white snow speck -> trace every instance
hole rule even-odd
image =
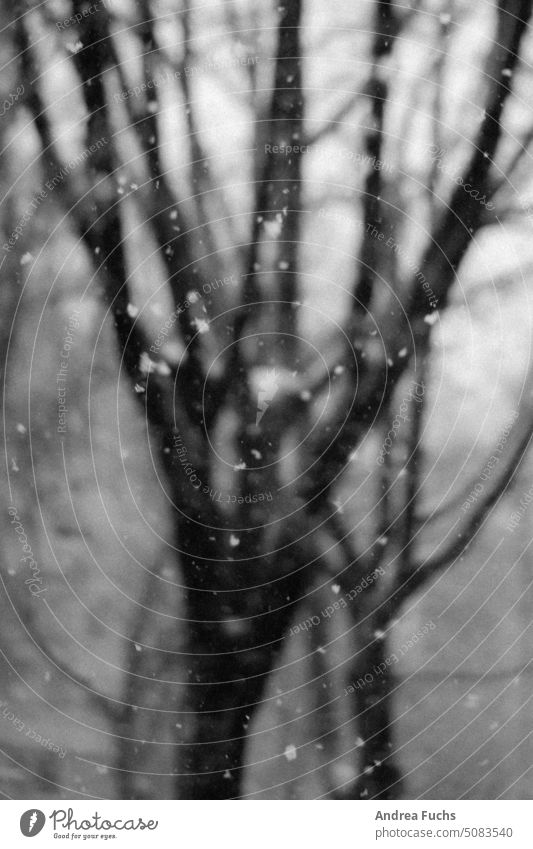
[[[340,515],[344,515],[344,505],[340,499],[334,499],[333,502],[336,508],[336,512]]]
[[[137,307],[130,303],[128,303],[126,310],[127,314],[132,318],[134,318],[139,314],[139,310]]]
[[[201,318],[195,318],[192,323],[200,334],[203,334],[209,331],[209,324],[208,320]]]
[[[276,239],[281,235],[282,229],[283,218],[281,214],[277,212],[275,219],[268,221],[263,222],[265,232],[269,239]]]
[[[150,357],[148,353],[143,351],[140,356],[139,364],[139,368],[142,374],[150,374],[156,370],[156,363]]]
[[[262,455],[261,452],[256,449],[251,449],[251,453],[254,458],[258,460],[262,459]]]
[[[374,633],[374,637],[379,640],[383,640],[385,637],[385,633],[383,630],[377,629]]]
[[[233,466],[233,470],[236,471],[242,470],[246,469],[246,465],[245,461],[241,461],[241,462]]]
[[[231,533],[229,542],[231,547],[237,547],[240,543],[240,539],[234,535],[232,534]]]
[[[142,651],[142,647],[137,643],[135,643],[135,648],[137,652],[141,652]]]
[[[18,433],[25,434],[26,432],[26,428],[22,423],[18,423],[16,426],[16,429]]]
[[[294,744],[290,744],[285,747],[284,755],[288,762],[296,760],[297,756],[297,750]]]
[[[20,265],[23,266],[29,263],[33,260],[33,255],[29,252],[25,252],[27,253],[24,253],[20,260]]]
[[[337,365],[334,369],[334,373],[335,375],[339,375],[343,373],[345,369],[344,366],[340,365]]]
[[[452,19],[451,14],[442,12],[439,17],[440,19],[440,23],[444,26],[448,26]]]
[[[424,322],[431,326],[432,325],[436,323],[438,316],[438,314],[436,310],[435,312],[427,314],[424,318]]]
[[[278,265],[279,265],[279,269],[284,270],[288,270],[289,268],[289,262],[285,261],[280,261]]]
[[[407,356],[408,351],[409,350],[405,347],[398,352],[398,356],[403,359],[406,355]]]
[[[340,592],[341,588],[341,586],[337,584],[333,584],[331,588],[333,593],[336,594],[337,594]]]

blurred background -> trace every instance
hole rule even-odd
[[[186,792],[269,799],[372,798],[385,791],[394,799],[532,798],[531,531],[531,357],[532,49],[528,3],[462,2],[253,2],[67,2],[5,3],[2,10],[1,311],[4,446],[0,626],[0,790],[5,798],[175,798],[183,775],[205,770],[186,753],[213,728],[212,706],[189,701],[189,690],[212,675],[191,662],[191,640],[239,654],[239,628],[199,635],[188,561],[197,554],[179,517],[195,515],[217,550],[205,554],[220,593],[243,534],[271,558],[247,563],[263,594],[223,613],[229,622],[269,609],[268,585],[280,550],[301,575],[284,620],[270,626],[276,649],[259,669],[264,688],[239,718],[243,741],[240,753],[204,768],[234,788]],[[274,497],[241,514],[203,494],[204,516],[168,439],[179,432],[201,480],[220,493],[270,492]],[[383,758],[365,755],[369,734],[361,702],[384,699],[387,756],[398,774],[367,783]],[[364,394],[352,426],[342,431],[344,455],[316,465],[337,421],[352,415],[355,388]],[[313,507],[314,480],[324,481],[336,523],[333,544]],[[363,615],[380,646],[382,671],[361,657]],[[267,453],[244,483],[238,475],[246,439],[251,455]],[[348,596],[380,564],[389,577]],[[194,401],[207,386],[216,411],[210,418]],[[257,386],[267,399],[261,424],[253,428]],[[357,371],[335,351],[345,334]],[[231,681],[253,674],[256,659],[230,672]],[[365,383],[377,373],[378,401],[365,397]],[[329,378],[327,389],[310,379],[317,362]],[[277,368],[273,386],[261,389],[264,368]],[[219,697],[222,711],[241,703],[231,692]],[[193,429],[207,436],[194,461]],[[226,350],[240,343],[240,371]],[[252,410],[249,426],[238,424],[245,405]],[[189,421],[175,418],[190,397]],[[192,720],[204,709],[207,732]],[[234,379],[220,401],[219,382]],[[425,388],[413,402],[413,381]]]

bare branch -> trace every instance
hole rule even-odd
[[[382,158],[383,142],[383,127],[388,88],[386,77],[386,63],[392,51],[398,27],[398,23],[394,14],[392,0],[376,0],[376,11],[375,35],[372,53],[373,66],[367,89],[372,108],[371,121],[372,127],[366,135],[366,153],[371,163],[366,180],[365,188],[363,218],[365,226],[359,266],[361,270],[354,294],[354,310],[358,313],[364,315],[370,303],[375,280],[377,255],[376,242],[370,231],[375,227],[380,231],[384,231],[382,193],[382,171],[374,165]]]
[[[491,513],[492,508],[504,497],[507,489],[517,474],[533,437],[533,410],[530,403],[527,410],[522,416],[523,423],[520,427],[520,418],[511,433],[518,429],[517,441],[506,462],[493,477],[485,494],[474,503],[465,525],[461,527],[455,538],[446,549],[431,559],[419,564],[415,572],[406,578],[395,597],[402,599],[414,592],[424,583],[435,576],[438,572],[450,565],[462,556],[467,548],[473,543]]]

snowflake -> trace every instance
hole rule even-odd
[[[209,331],[209,321],[205,319],[201,318],[195,318],[192,323],[196,328],[199,334],[203,334]]]

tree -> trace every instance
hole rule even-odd
[[[246,57],[250,88],[243,94],[256,130],[252,201],[245,213],[235,211],[215,179],[198,122],[194,9],[180,7],[172,18],[174,46],[148,0],[136,4],[125,19],[105,6],[92,13],[81,0],[73,0],[71,24],[59,28],[60,49],[83,105],[83,139],[79,141],[75,169],[66,165],[65,145],[54,127],[55,108],[47,81],[52,65],[35,36],[38,27],[54,28],[49,8],[12,9],[26,98],[41,139],[43,175],[62,175],[57,186],[72,225],[91,258],[115,324],[121,362],[146,415],[150,440],[161,452],[175,515],[176,547],[187,593],[188,651],[182,670],[187,682],[185,735],[177,748],[176,795],[186,798],[234,798],[241,792],[246,732],[302,598],[334,580],[346,593],[367,584],[348,608],[353,619],[354,659],[348,681],[384,664],[387,631],[400,605],[440,570],[458,561],[508,483],[531,438],[531,417],[525,409],[513,431],[516,449],[450,542],[424,563],[418,559],[417,534],[429,518],[420,518],[421,435],[432,329],[446,309],[462,261],[480,229],[491,223],[490,213],[498,194],[504,113],[531,13],[530,0],[495,3],[492,40],[478,84],[482,110],[469,138],[453,144],[462,164],[451,189],[440,181],[441,165],[452,157],[442,147],[443,123],[438,91],[447,61],[444,50],[434,63],[434,100],[421,171],[422,216],[402,215],[409,201],[401,165],[391,169],[391,88],[402,35],[422,11],[383,0],[374,2],[367,77],[363,90],[311,136],[306,119],[306,66],[302,61],[305,3],[289,0],[272,13],[277,27],[269,85],[257,81],[258,64]],[[352,202],[358,222],[354,279],[344,323],[313,346],[304,337],[303,219],[311,211],[305,195],[305,156],[354,106],[363,110],[358,156],[365,164],[365,180]],[[353,691],[354,710],[365,746],[362,774],[331,790],[336,797],[388,798],[398,796],[400,776],[390,757],[390,680],[386,671]],[[377,495],[373,544],[364,547],[344,525],[335,490],[367,439],[383,440],[375,471]],[[145,304],[138,308],[131,242],[148,234],[172,305],[158,332]],[[184,179],[169,165],[167,112],[177,109],[187,130],[189,173]],[[138,658],[133,638],[126,703],[136,706]],[[400,421],[410,431],[401,475],[393,462]],[[122,730],[135,721],[130,709],[111,714]],[[450,17],[443,13],[433,37],[449,35]],[[417,230],[417,249],[402,247]],[[134,774],[123,792],[136,796]],[[129,772],[127,745],[119,768]]]

